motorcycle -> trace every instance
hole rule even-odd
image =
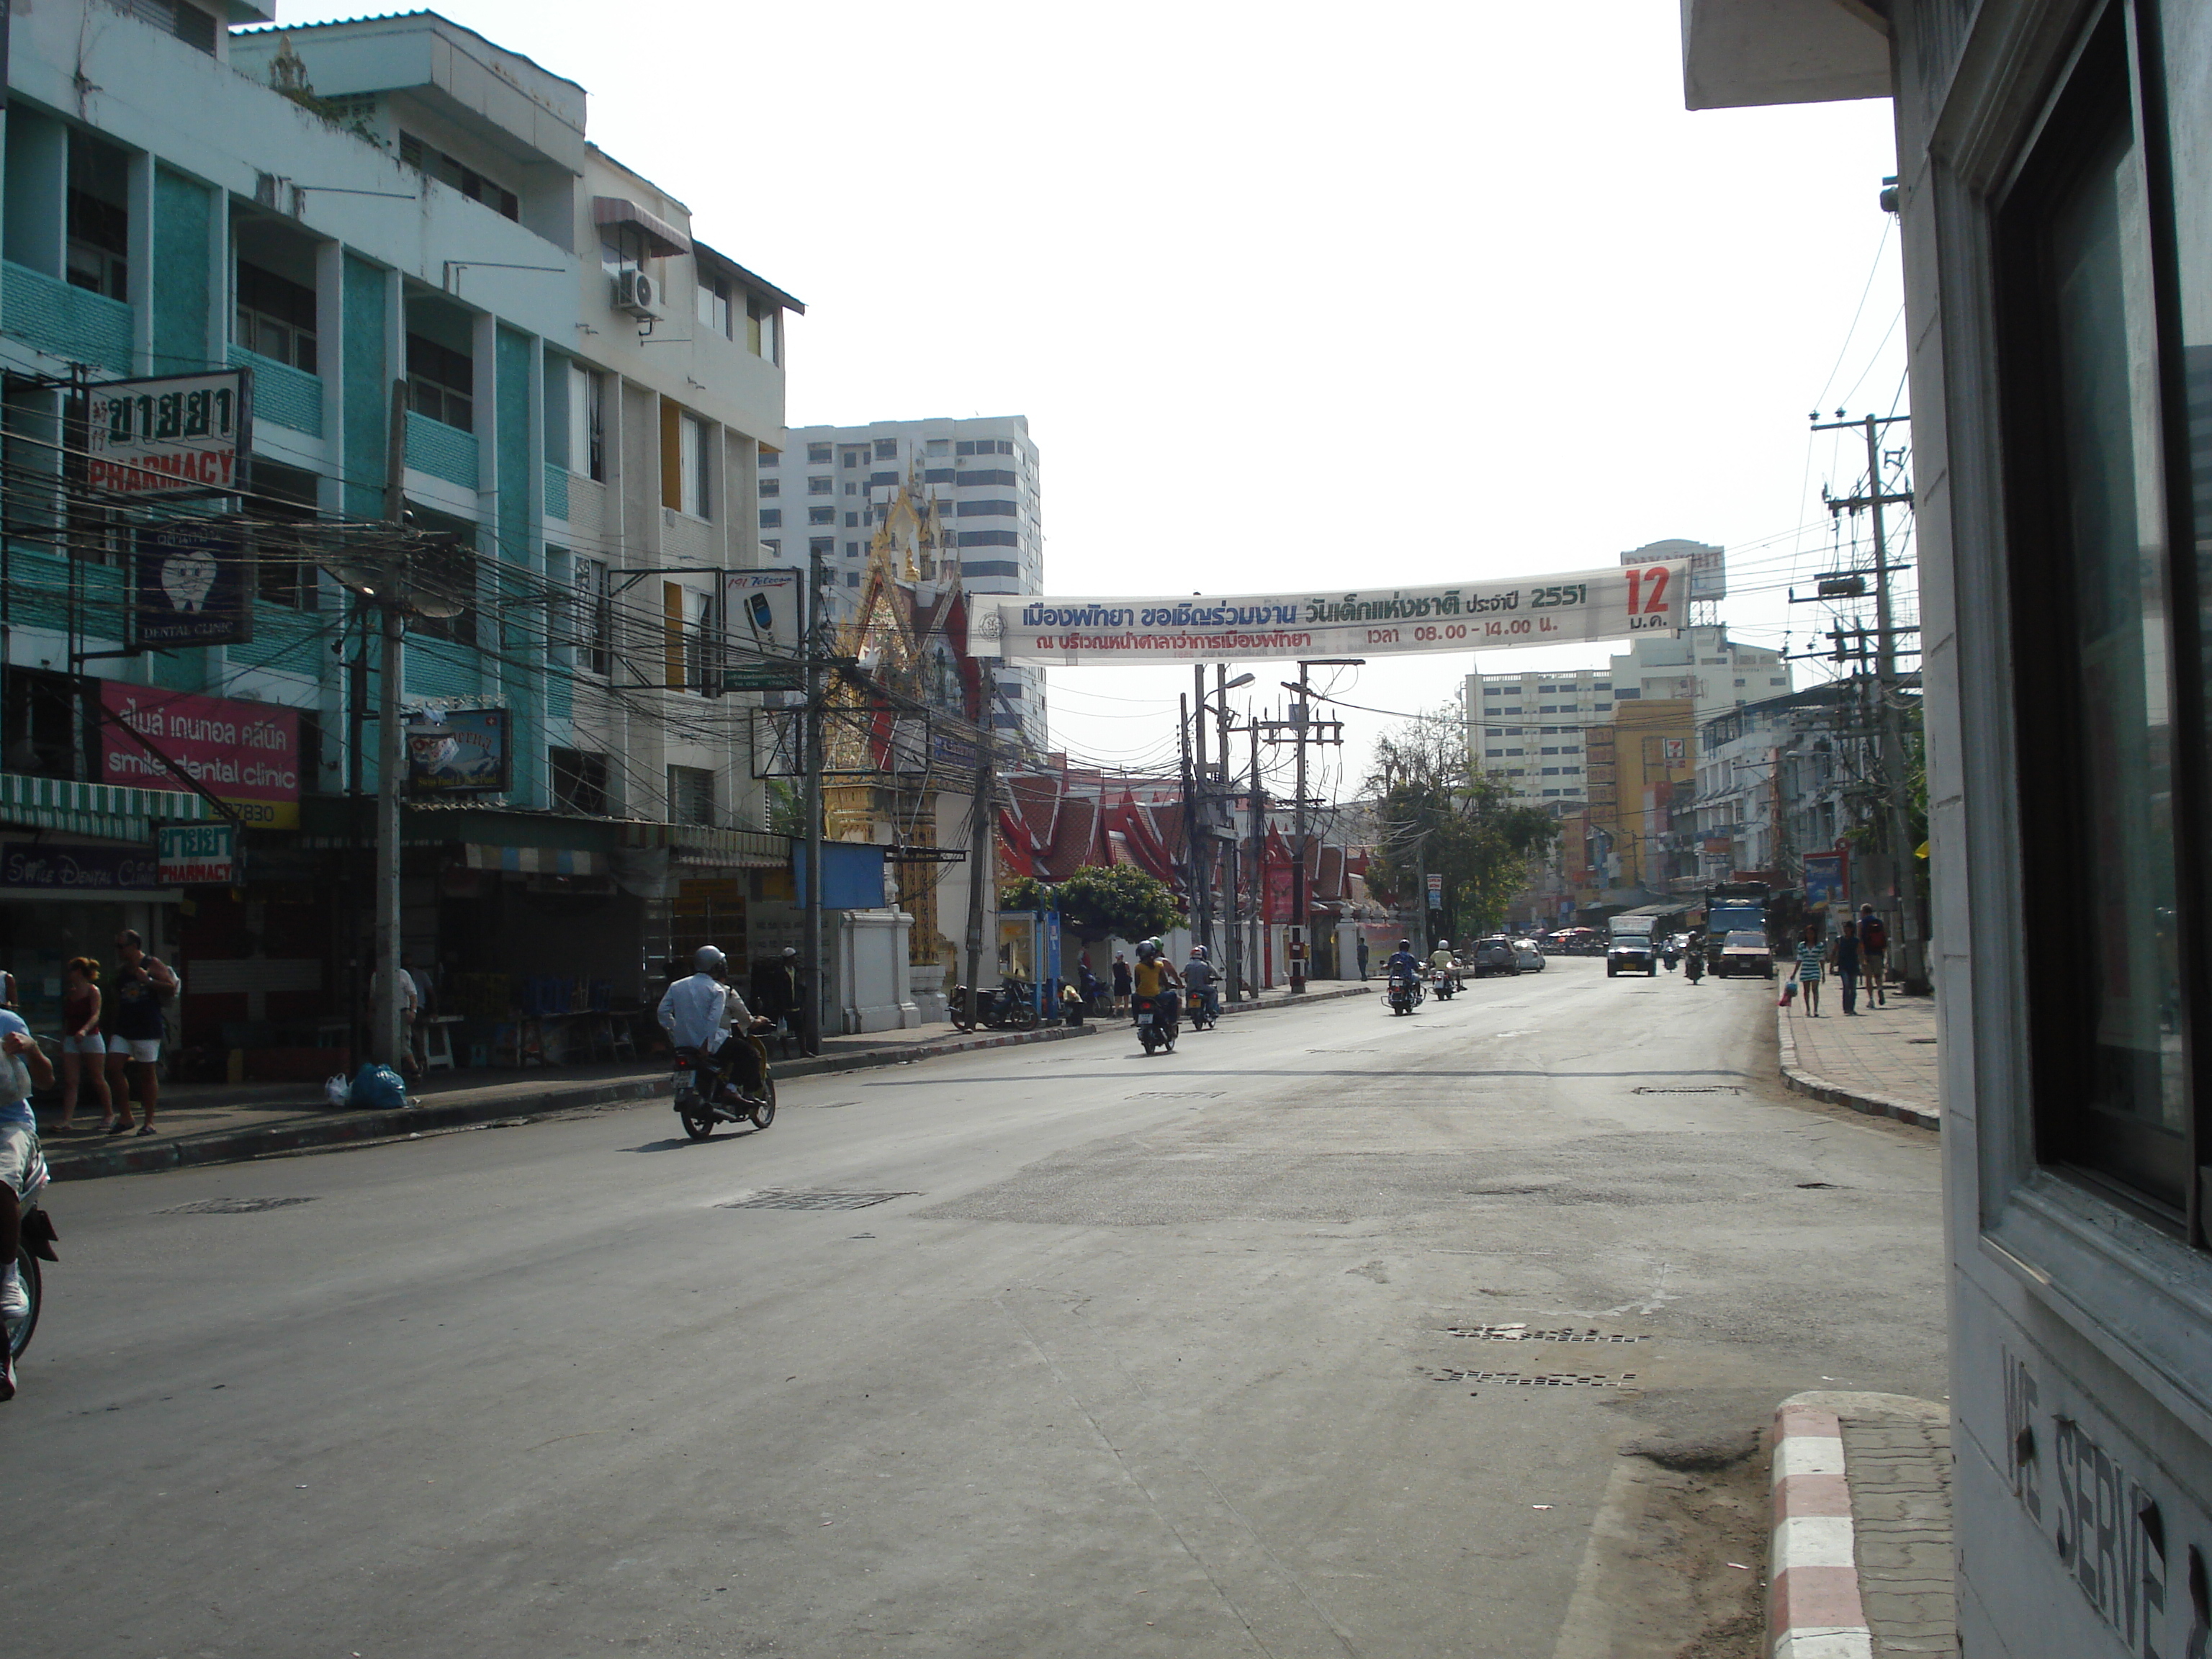
[[[1393,975],[1389,982],[1388,994],[1389,1004],[1394,1015],[1411,1014],[1422,994],[1418,979],[1407,974]]]
[[[949,1015],[957,1030],[973,1031],[980,1024],[991,1029],[1029,1029],[1037,1024],[1037,1014],[1030,982],[1008,975],[997,991],[979,995],[966,986],[955,986]]]
[[[766,1048],[752,1034],[732,1032],[732,1040],[747,1042],[754,1051],[763,1082],[764,1097],[750,1100],[739,1095],[734,1083],[725,1083],[712,1055],[693,1047],[678,1048],[675,1056],[678,1065],[673,1105],[690,1139],[702,1141],[712,1136],[718,1124],[749,1121],[757,1131],[769,1128],[775,1116],[775,1084],[768,1069]]]
[[[20,1358],[28,1346],[37,1325],[42,1304],[41,1261],[58,1261],[57,1232],[49,1216],[39,1204],[39,1195],[46,1182],[42,1160],[32,1171],[26,1195],[19,1200],[21,1222],[17,1262],[20,1280],[28,1303],[23,1316],[5,1322],[4,1333],[11,1358]]]
[[[1705,971],[1705,956],[1701,951],[1692,950],[1684,959],[1684,969],[1688,982],[1694,986],[1700,981]]]
[[[1186,994],[1185,1010],[1192,1030],[1209,1030],[1216,1024],[1216,1017],[1210,1012],[1203,990],[1192,987]]]
[[[1164,993],[1158,997],[1139,994],[1132,1001],[1139,1037],[1148,1057],[1162,1048],[1172,1052],[1177,1034],[1173,994]]]
[[[1433,974],[1434,993],[1439,1000],[1449,1000],[1459,988],[1455,971],[1447,969],[1436,969]]]

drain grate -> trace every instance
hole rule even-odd
[[[1637,1087],[1631,1091],[1638,1095],[1740,1095],[1745,1091],[1741,1085],[1661,1086],[1644,1085]]]
[[[826,1211],[855,1211],[900,1198],[920,1195],[912,1192],[811,1192],[781,1189],[762,1189],[745,1193],[716,1206],[723,1208]]]
[[[163,1215],[226,1214],[258,1213],[313,1202],[316,1199],[307,1196],[284,1196],[279,1197],[218,1198],[196,1201],[155,1212]]]
[[[1475,1382],[1534,1388],[1617,1388],[1634,1385],[1638,1378],[1635,1373],[1625,1373],[1617,1377],[1597,1374],[1549,1373],[1526,1375],[1516,1372],[1478,1370],[1443,1368],[1427,1373],[1433,1380],[1448,1382]]]
[[[1482,1325],[1448,1328],[1447,1334],[1458,1338],[1492,1341],[1534,1341],[1595,1344],[1632,1344],[1650,1340],[1650,1336],[1602,1333],[1595,1329],[1578,1330],[1565,1328],[1554,1330],[1536,1330],[1522,1324]]]

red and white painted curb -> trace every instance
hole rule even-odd
[[[1770,1564],[1769,1618],[1771,1659],[1872,1659],[1872,1638],[1860,1595],[1853,1523],[1839,1421],[1834,1413],[1786,1402],[1777,1412],[1772,1474],[1773,1528]]]

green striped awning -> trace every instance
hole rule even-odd
[[[213,816],[204,802],[195,794],[0,773],[0,823],[42,828],[124,842],[145,842],[152,839],[154,822],[203,822]]]

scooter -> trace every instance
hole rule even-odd
[[[21,1230],[16,1259],[20,1281],[28,1302],[23,1316],[5,1321],[3,1333],[12,1358],[20,1358],[30,1342],[37,1325],[42,1304],[41,1261],[58,1261],[55,1245],[58,1236],[50,1218],[39,1203],[39,1194],[48,1180],[42,1158],[35,1163],[26,1182],[26,1194],[19,1200]]]
[[[1411,1014],[1422,995],[1419,981],[1409,974],[1392,975],[1389,982],[1388,994],[1389,1004],[1394,1015]]]
[[[678,1048],[675,1056],[678,1065],[673,1106],[690,1139],[702,1141],[712,1136],[718,1124],[750,1122],[757,1131],[770,1127],[776,1111],[775,1079],[769,1073],[765,1046],[752,1034],[732,1032],[732,1040],[745,1042],[753,1048],[763,1082],[764,1097],[750,1100],[739,1094],[734,1083],[725,1082],[712,1056],[693,1047]]]
[[[1449,969],[1436,969],[1433,974],[1434,992],[1439,1000],[1449,1000],[1459,988],[1455,972]]]
[[[1158,996],[1136,995],[1132,1001],[1139,1036],[1147,1057],[1162,1049],[1172,1052],[1176,1038],[1176,1002],[1171,994],[1163,994]]]
[[[1683,966],[1688,982],[1693,986],[1698,983],[1705,973],[1705,963],[1703,951],[1692,950],[1685,957]]]
[[[1212,1029],[1216,1023],[1215,1016],[1210,1012],[1203,991],[1194,987],[1186,992],[1185,1012],[1192,1030],[1207,1030]]]
[[[977,994],[963,985],[954,987],[949,1015],[952,1024],[963,1032],[972,1031],[980,1024],[991,1029],[1030,1029],[1039,1022],[1030,982],[1008,975],[997,991]]]

